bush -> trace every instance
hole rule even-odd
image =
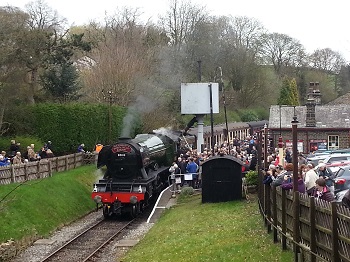
[[[184,196],[189,196],[194,194],[194,190],[193,187],[183,187],[181,190],[181,195]]]
[[[246,179],[245,180],[247,185],[258,185],[258,173],[259,172],[255,171],[250,170],[250,172],[249,170],[245,176]]]
[[[259,118],[255,111],[253,110],[247,109],[243,109],[245,110],[239,110],[239,114],[242,121],[242,122],[246,122],[257,121],[259,120]]]
[[[32,141],[31,137],[36,137],[41,141],[45,142],[49,140],[52,141],[55,155],[65,154],[75,152],[79,144],[84,143],[86,150],[92,151],[97,142],[104,144],[116,142],[122,132],[123,128],[129,128],[130,136],[134,137],[135,127],[139,123],[139,119],[135,118],[135,126],[129,121],[128,125],[123,125],[123,120],[126,113],[126,108],[115,106],[109,107],[108,105],[102,104],[89,104],[75,103],[65,104],[43,103],[34,105],[17,107],[11,113],[6,115],[6,122],[10,123],[10,127],[8,131],[4,136],[9,137],[16,137],[20,136],[29,138],[28,140],[36,145],[37,150],[44,143],[37,141]],[[22,147],[27,146],[28,142],[23,139],[15,139],[21,142]],[[111,130],[109,130],[109,113],[110,111],[112,121]],[[1,146],[6,146],[5,151],[9,146],[9,139]]]

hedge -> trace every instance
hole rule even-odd
[[[109,141],[109,106],[104,104],[84,104],[80,103],[62,104],[43,103],[29,106],[21,106],[11,111],[11,114],[7,111],[7,121],[11,123],[11,127],[9,131],[6,135],[9,139],[19,135],[36,137],[43,141],[52,141],[55,153],[62,154],[75,151],[79,144],[84,143],[86,150],[92,151],[96,143],[100,143],[105,144],[116,141],[122,132],[123,120],[127,112],[126,108],[115,106],[111,107],[112,122],[111,129],[111,141]],[[140,125],[137,117],[134,124],[131,136],[135,135],[134,130]]]

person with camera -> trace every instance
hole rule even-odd
[[[289,175],[285,175],[284,177],[284,181],[282,183],[281,188],[285,190],[288,190],[293,189],[293,174]],[[307,192],[306,191],[305,184],[303,179],[303,175],[302,172],[300,172],[296,175],[298,175],[298,179],[297,184],[298,188],[298,192],[303,193]]]

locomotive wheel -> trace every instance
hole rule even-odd
[[[130,216],[131,218],[135,218],[137,215],[137,206],[136,205],[132,205],[131,208],[130,212]]]
[[[107,205],[104,205],[103,208],[103,215],[105,218],[109,218],[110,217],[109,214],[109,209]]]

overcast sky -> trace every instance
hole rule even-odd
[[[274,0],[192,0],[191,3],[205,6],[210,14],[217,15],[245,16],[258,19],[270,33],[274,32],[286,34],[298,40],[306,49],[308,53],[318,49],[330,47],[329,48],[342,54],[347,61],[350,61],[350,31],[348,28],[350,15],[346,0],[335,0],[331,1],[323,0],[294,0],[292,1]],[[142,17],[145,21],[150,18],[156,20],[159,14],[164,14],[168,8],[169,4],[168,0],[102,0],[98,1],[86,0],[44,0],[49,6],[58,11],[59,14],[68,19],[69,24],[81,25],[95,19],[101,19],[105,13],[109,14],[113,14],[117,8],[128,7],[138,8],[143,13]],[[0,6],[7,5],[17,6],[23,9],[28,0],[0,0]]]

